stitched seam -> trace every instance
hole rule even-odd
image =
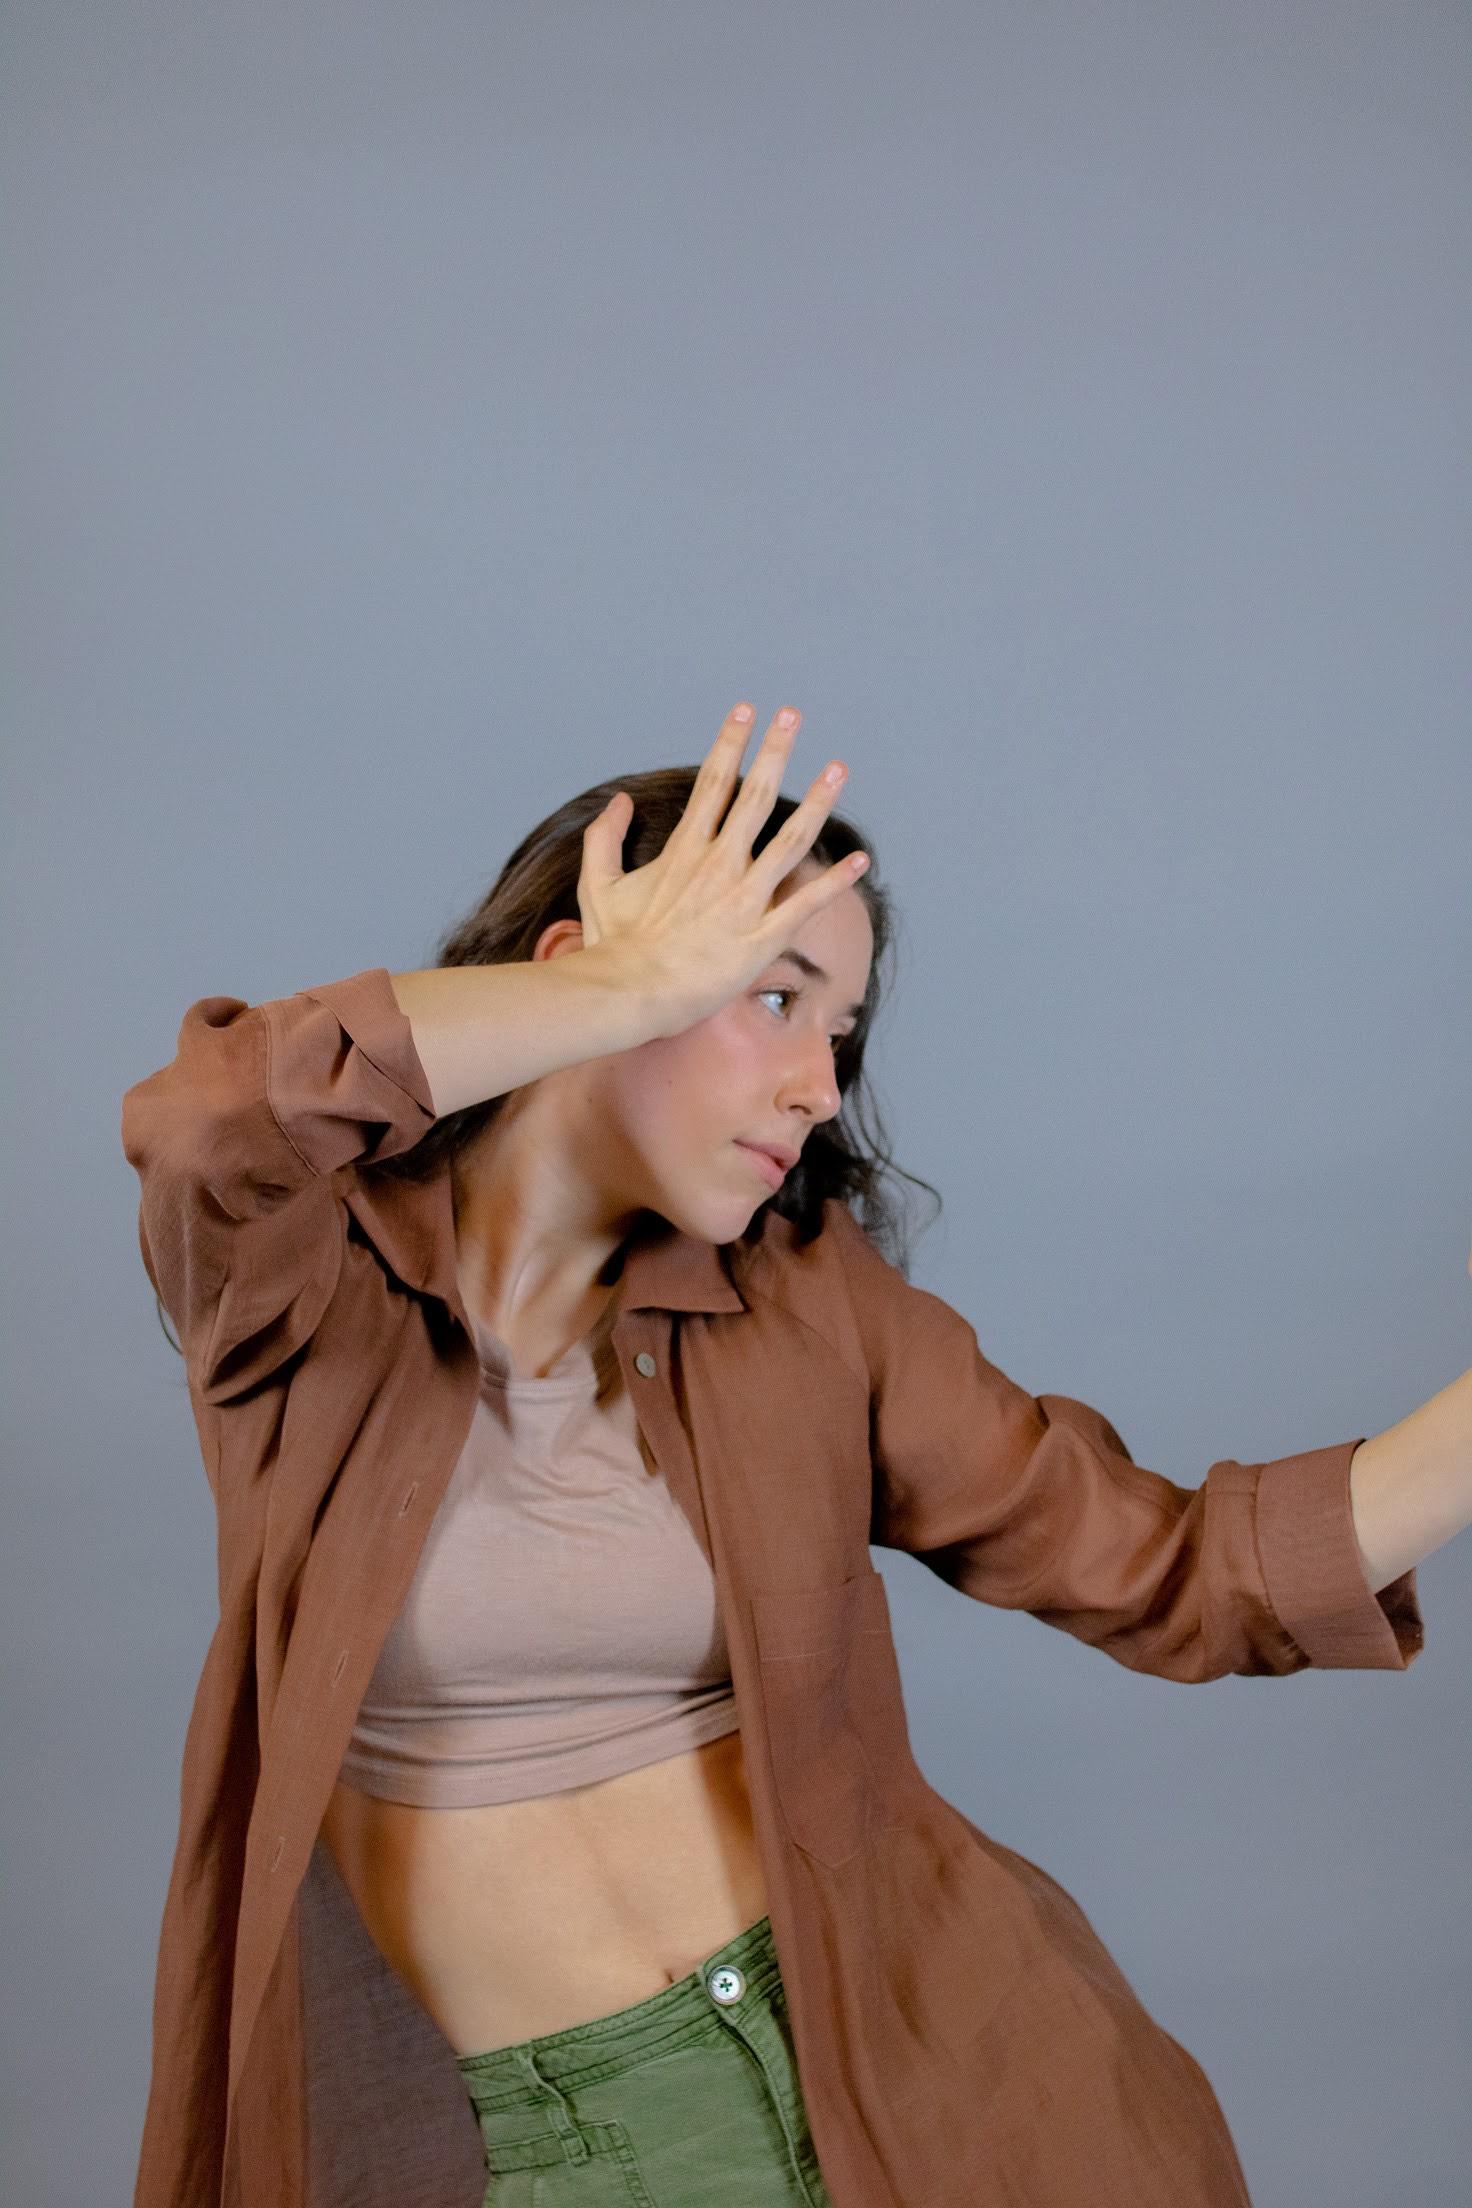
[[[332,1014],[355,1047],[381,1077],[402,1094],[420,1110],[427,1109],[413,1093],[405,1088],[401,1080],[378,1060],[365,1046],[330,1002],[316,991],[308,989],[300,993],[321,1005]],[[398,1017],[403,1021],[406,1016],[399,1012]]]
[[[265,1096],[270,1116],[288,1146],[309,1174],[315,1179],[323,1177],[300,1150],[283,1124],[276,1110],[271,1092],[273,1056],[270,1019],[268,1014],[262,1011],[262,1022],[265,1038],[265,1076],[264,1080]]]
[[[1263,1559],[1259,1535],[1259,1500],[1262,1476],[1262,1465],[1255,1467],[1256,1476],[1252,1482],[1250,1518],[1253,1554],[1266,1607],[1274,1623],[1287,1641],[1310,1664],[1313,1660],[1296,1637],[1285,1625],[1277,1610]]]
[[[853,1280],[843,1252],[841,1238],[834,1236],[834,1250],[840,1276],[844,1285],[850,1316],[864,1352],[866,1367],[862,1382],[867,1396],[872,1396],[872,1375],[867,1369],[867,1350],[854,1301]],[[840,1362],[844,1361],[840,1354]]]
[[[402,1082],[380,1062],[360,1040],[340,1014],[328,1001],[311,990],[301,992],[328,1010],[358,1051],[384,1079],[406,1096],[411,1093],[404,1089]]]
[[[743,1286],[748,1295],[755,1297],[794,1320],[816,1338],[839,1365],[841,1369],[864,1394],[867,1402],[869,1390],[868,1376],[857,1372],[837,1345],[812,1321],[780,1298],[747,1281]]]

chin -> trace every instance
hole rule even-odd
[[[658,1212],[679,1231],[693,1238],[719,1246],[732,1241],[746,1233],[761,1207],[764,1198],[748,1203],[728,1196],[685,1202],[669,1200],[657,1204]]]

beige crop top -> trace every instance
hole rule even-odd
[[[711,1569],[684,1514],[645,1450],[611,1339],[618,1290],[595,1327],[541,1376],[513,1376],[504,1342],[473,1319],[482,1379],[467,1440],[426,1538],[405,1602],[380,1651],[339,1776],[367,1794],[422,1806],[472,1806],[548,1794],[654,1762],[732,1731],[738,1720]]]

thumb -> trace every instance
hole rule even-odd
[[[622,875],[622,842],[629,822],[620,809],[626,793],[618,790],[587,824],[583,832],[582,878],[586,879],[613,880]]]

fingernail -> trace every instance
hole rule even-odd
[[[777,725],[783,729],[795,727],[799,716],[796,710],[789,708],[785,708],[777,715]]]
[[[749,703],[741,703],[734,707],[731,717],[735,722],[748,722],[753,716],[753,706]]]

